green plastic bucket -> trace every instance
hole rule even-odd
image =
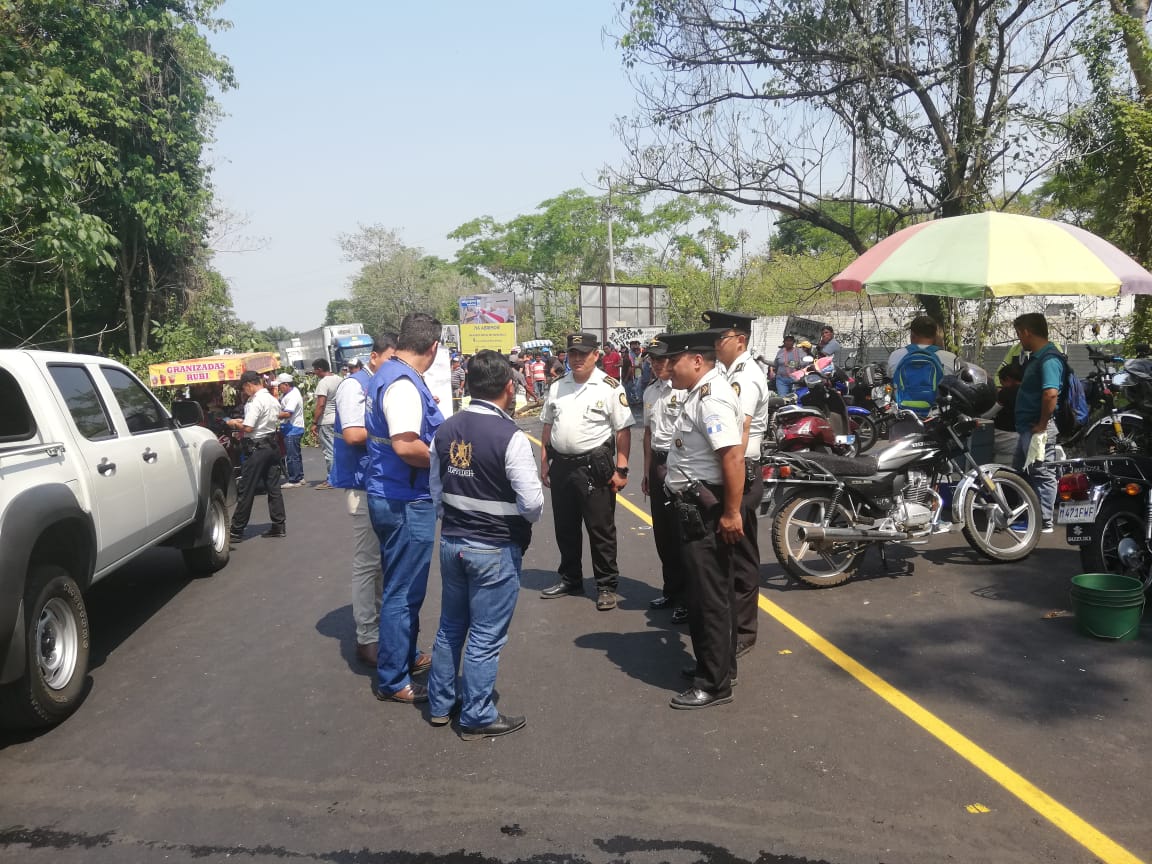
[[[1070,591],[1071,604],[1075,615],[1077,628],[1081,633],[1098,638],[1119,641],[1129,641],[1137,637],[1145,603],[1145,593],[1142,581],[1132,577],[1109,573],[1091,573],[1073,576]]]

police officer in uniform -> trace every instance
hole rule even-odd
[[[261,536],[272,538],[284,537],[286,533],[286,517],[282,492],[280,486],[281,460],[276,434],[279,427],[280,403],[266,388],[259,373],[249,370],[243,373],[239,382],[242,393],[247,397],[243,419],[230,419],[226,423],[230,428],[244,431],[243,450],[245,457],[238,487],[238,498],[230,529],[230,542],[234,544],[241,542],[249,519],[257,486],[262,477],[267,491],[269,515],[273,525]]]
[[[766,376],[747,349],[754,317],[744,315],[707,310],[701,317],[715,334],[718,365],[740,400],[743,416],[745,482],[742,510],[744,537],[734,548],[737,608],[737,658],[751,651],[757,639],[759,589],[760,585],[760,558],[757,517],[764,493],[760,461],[762,440],[767,429],[770,392]]]
[[[687,621],[683,567],[680,556],[678,531],[674,512],[669,505],[664,483],[667,471],[667,461],[686,392],[672,387],[664,339],[669,334],[660,334],[645,347],[655,380],[643,392],[643,418],[645,427],[643,441],[644,465],[643,490],[651,499],[653,537],[662,566],[663,588],[662,595],[649,603],[653,609],[672,608],[671,624],[680,624]]]
[[[633,417],[623,385],[595,366],[600,354],[598,340],[592,333],[575,333],[566,340],[571,371],[551,384],[540,416],[543,423],[540,476],[544,487],[550,487],[557,545],[560,549],[559,582],[540,593],[546,599],[583,594],[581,520],[588,531],[594,574],[598,589],[597,610],[606,611],[615,608],[619,574],[616,557],[615,496],[628,482],[628,463]]]
[[[670,700],[675,709],[699,709],[730,702],[737,671],[736,658],[737,610],[734,573],[734,547],[745,537],[741,509],[744,487],[744,419],[738,396],[715,365],[715,333],[708,331],[667,336],[665,340],[673,387],[688,391],[669,454],[666,486],[673,498],[680,530],[680,549],[687,576],[689,625],[696,664],[683,672],[692,679],[692,687]]]

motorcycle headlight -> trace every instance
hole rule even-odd
[[[1112,377],[1112,386],[1119,388],[1123,388],[1131,385],[1131,377],[1129,373],[1124,371],[1116,372]]]
[[[810,388],[812,388],[823,384],[823,377],[818,373],[812,372],[814,373],[808,373],[805,377],[805,384]]]

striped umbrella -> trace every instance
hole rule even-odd
[[[1007,213],[989,212],[941,219],[914,225],[891,235],[861,255],[832,281],[834,291],[866,291],[870,294],[925,294],[967,299],[1035,295],[1076,295],[1113,296],[1131,294],[1152,294],[1152,274],[1104,239],[1078,227],[1055,221]]]

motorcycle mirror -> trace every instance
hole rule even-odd
[[[810,364],[814,362],[814,357],[811,355],[806,355],[802,358],[802,362],[806,365]]]

